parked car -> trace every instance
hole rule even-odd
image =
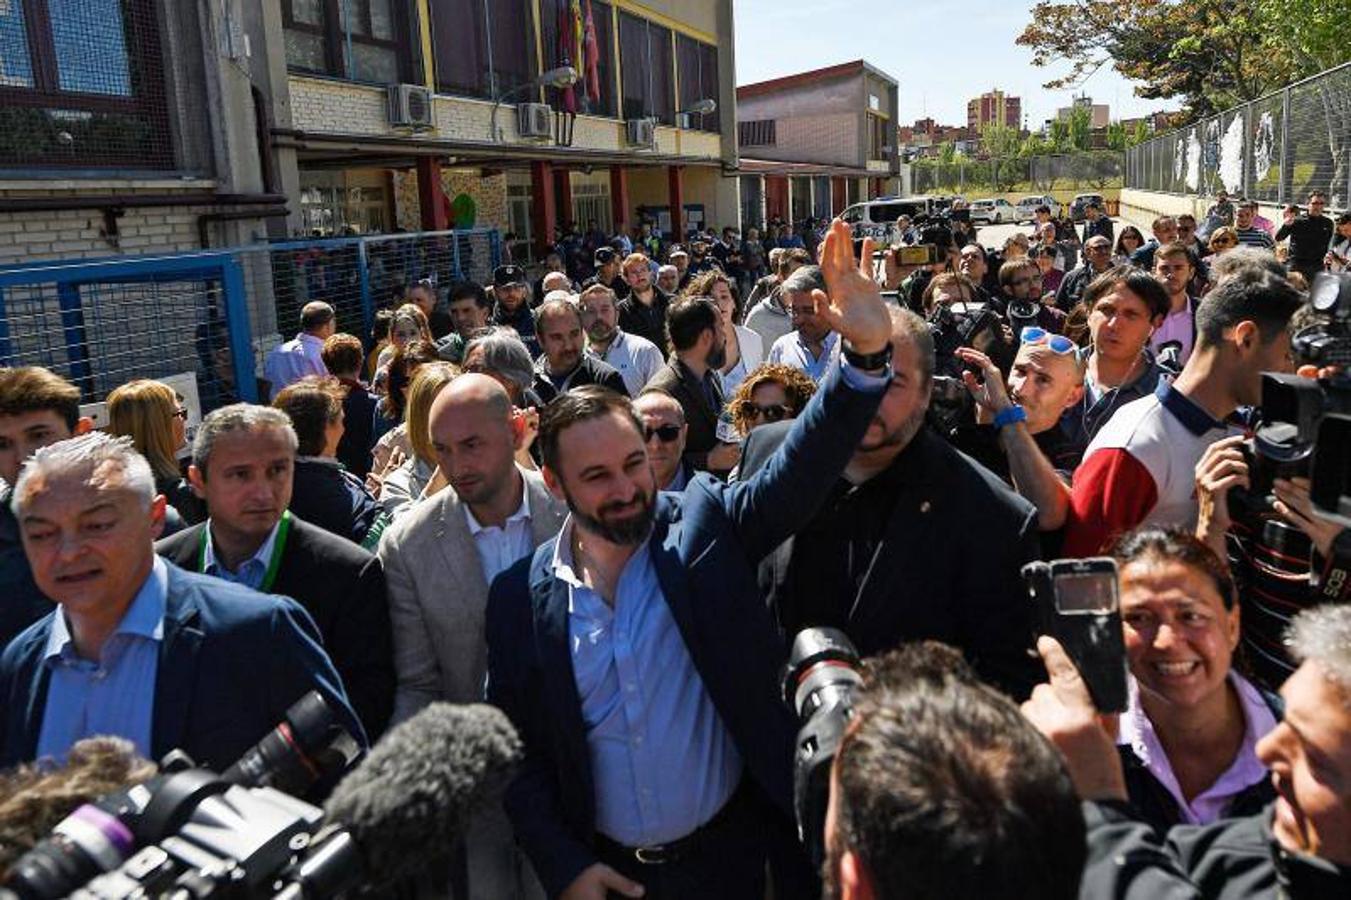
[[[893,243],[896,220],[904,214],[912,219],[931,216],[939,211],[934,198],[924,197],[901,198],[897,197],[880,197],[873,200],[859,203],[847,207],[841,214],[841,218],[852,227],[856,239],[871,235],[880,245]]]
[[[970,218],[973,223],[1000,224],[1017,221],[1017,209],[1005,199],[1001,198],[994,199],[982,199],[974,201],[970,207]]]
[[[1035,210],[1039,207],[1045,205],[1050,209],[1052,218],[1058,218],[1061,213],[1061,204],[1053,197],[1049,195],[1030,195],[1020,199],[1016,205],[1018,222],[1035,222]]]
[[[1095,203],[1106,210],[1105,198],[1099,193],[1077,194],[1070,205],[1070,217],[1072,221],[1079,222],[1086,219],[1086,208],[1091,203]]]

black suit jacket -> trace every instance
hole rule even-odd
[[[564,390],[569,390],[593,384],[608,388],[627,398],[628,392],[621,375],[615,368],[601,360],[584,354],[579,363],[565,383]],[[542,403],[546,404],[558,396],[560,392],[543,372],[541,368],[547,364],[542,356],[537,367],[532,386]]]
[[[383,732],[392,713],[396,678],[394,669],[390,619],[383,570],[378,558],[347,540],[331,534],[294,516],[278,574],[269,592],[292,598],[305,608],[317,625],[325,648],[341,678],[346,691],[372,742]],[[209,523],[201,523],[157,542],[156,551],[164,558],[189,571],[198,572],[202,531]]]
[[[759,598],[754,565],[808,519],[846,463],[876,410],[881,392],[857,392],[844,385],[837,367],[803,412],[780,452],[757,477],[730,486],[705,475],[697,476],[683,493],[659,493],[649,547],[661,591],[712,701],[744,761],[747,776],[787,819],[792,814],[794,721],[779,696],[780,671],[786,652]],[[551,897],[559,895],[583,869],[595,862],[595,786],[571,658],[568,622],[569,590],[550,570],[556,537],[495,579],[490,590],[487,616],[488,700],[506,711],[523,738],[526,756],[504,798],[516,835]]]
[[[693,469],[703,471],[708,469],[707,455],[717,444],[717,424],[721,409],[714,409],[707,400],[701,383],[688,368],[673,355],[667,365],[657,372],[644,388],[643,393],[655,391],[665,393],[674,398],[681,405],[688,428],[684,456],[685,462]]]
[[[884,651],[906,641],[932,639],[953,645],[965,654],[981,676],[1017,697],[1025,697],[1041,675],[1041,667],[1027,655],[1033,644],[1033,612],[1019,573],[1022,565],[1040,557],[1035,508],[984,469],[925,427],[892,464],[902,468],[895,506],[873,563],[855,596],[842,598],[849,606],[842,626],[864,656]],[[794,611],[802,606],[792,594],[793,538],[789,539],[761,564],[760,579],[767,601],[780,624],[798,628],[817,623],[794,621]],[[740,473],[751,478],[784,442],[792,423],[781,422],[754,429],[743,446]]]
[[[374,415],[378,400],[359,381],[344,380],[343,384],[349,390],[343,402],[344,418],[344,430],[336,451],[337,458],[350,471],[363,481],[370,470],[372,461],[371,452],[376,439],[373,430]]]

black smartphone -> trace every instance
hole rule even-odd
[[[1083,677],[1098,711],[1102,713],[1122,713],[1127,707],[1127,666],[1119,602],[1117,565],[1111,557],[1092,558],[1030,563],[1021,570],[1030,595],[1037,609],[1039,634],[1048,634],[1060,642]]]

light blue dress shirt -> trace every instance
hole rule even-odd
[[[207,536],[203,560],[203,573],[245,586],[259,591],[266,574],[277,538],[280,525],[280,520],[274,526],[268,537],[253,556],[241,563],[237,570],[231,572],[217,557],[214,550],[214,540],[211,533],[211,522],[209,518],[204,527]]]
[[[840,355],[840,345],[838,332],[830,331],[822,343],[822,350],[819,357],[814,357],[796,329],[777,339],[771,348],[766,360],[767,362],[784,364],[802,370],[815,382],[820,385],[832,364]]]
[[[631,847],[660,845],[684,837],[711,819],[729,801],[741,778],[743,762],[699,675],[662,592],[646,540],[639,547],[620,574],[613,610],[601,596],[583,584],[574,569],[571,547],[573,524],[570,517],[557,539],[552,565],[553,574],[568,586],[570,650],[586,733],[595,788],[596,829],[614,840]]]
[[[133,599],[116,631],[103,643],[98,661],[79,658],[62,610],[56,611],[43,660],[51,674],[36,755],[62,760],[76,741],[95,735],[117,735],[133,742],[139,755],[150,758],[154,701],[160,644],[163,638],[168,582],[167,565],[157,556],[149,575]]]

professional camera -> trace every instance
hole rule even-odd
[[[860,660],[856,649],[844,632],[831,628],[808,628],[798,633],[794,640],[785,672],[783,687],[784,700],[796,716],[800,726],[795,745],[795,808],[800,838],[815,866],[824,859],[823,833],[829,794],[830,768],[854,708],[853,691],[861,683]]]
[[[941,434],[950,435],[956,428],[974,423],[974,403],[962,380],[962,372],[971,370],[980,381],[984,376],[983,371],[964,362],[954,354],[961,347],[971,348],[986,354],[1003,373],[1009,371],[1016,353],[1016,345],[1009,343],[1004,335],[1004,319],[987,304],[972,302],[936,306],[930,315],[929,322],[935,348],[935,372],[928,416],[928,423]]]
[[[1315,278],[1309,294],[1313,308],[1330,319],[1299,331],[1292,340],[1295,356],[1320,367],[1336,369],[1328,376],[1315,379],[1280,373],[1262,373],[1260,420],[1246,449],[1249,465],[1249,488],[1234,495],[1238,503],[1260,512],[1270,508],[1273,481],[1277,478],[1311,476],[1313,501],[1320,511],[1351,526],[1351,313],[1351,274],[1320,273]]]
[[[165,797],[187,798],[179,791],[193,763],[178,750],[167,755],[160,765],[161,774],[143,784],[132,786],[84,805],[56,826],[52,833],[13,865],[3,886],[24,900],[64,897],[102,873],[117,869],[139,848],[154,841],[174,818],[165,807]],[[356,758],[361,747],[337,722],[332,709],[318,692],[310,692],[289,708],[283,721],[217,780],[222,792],[233,786],[244,788],[267,788],[275,792],[303,793],[322,778],[340,773]]]

